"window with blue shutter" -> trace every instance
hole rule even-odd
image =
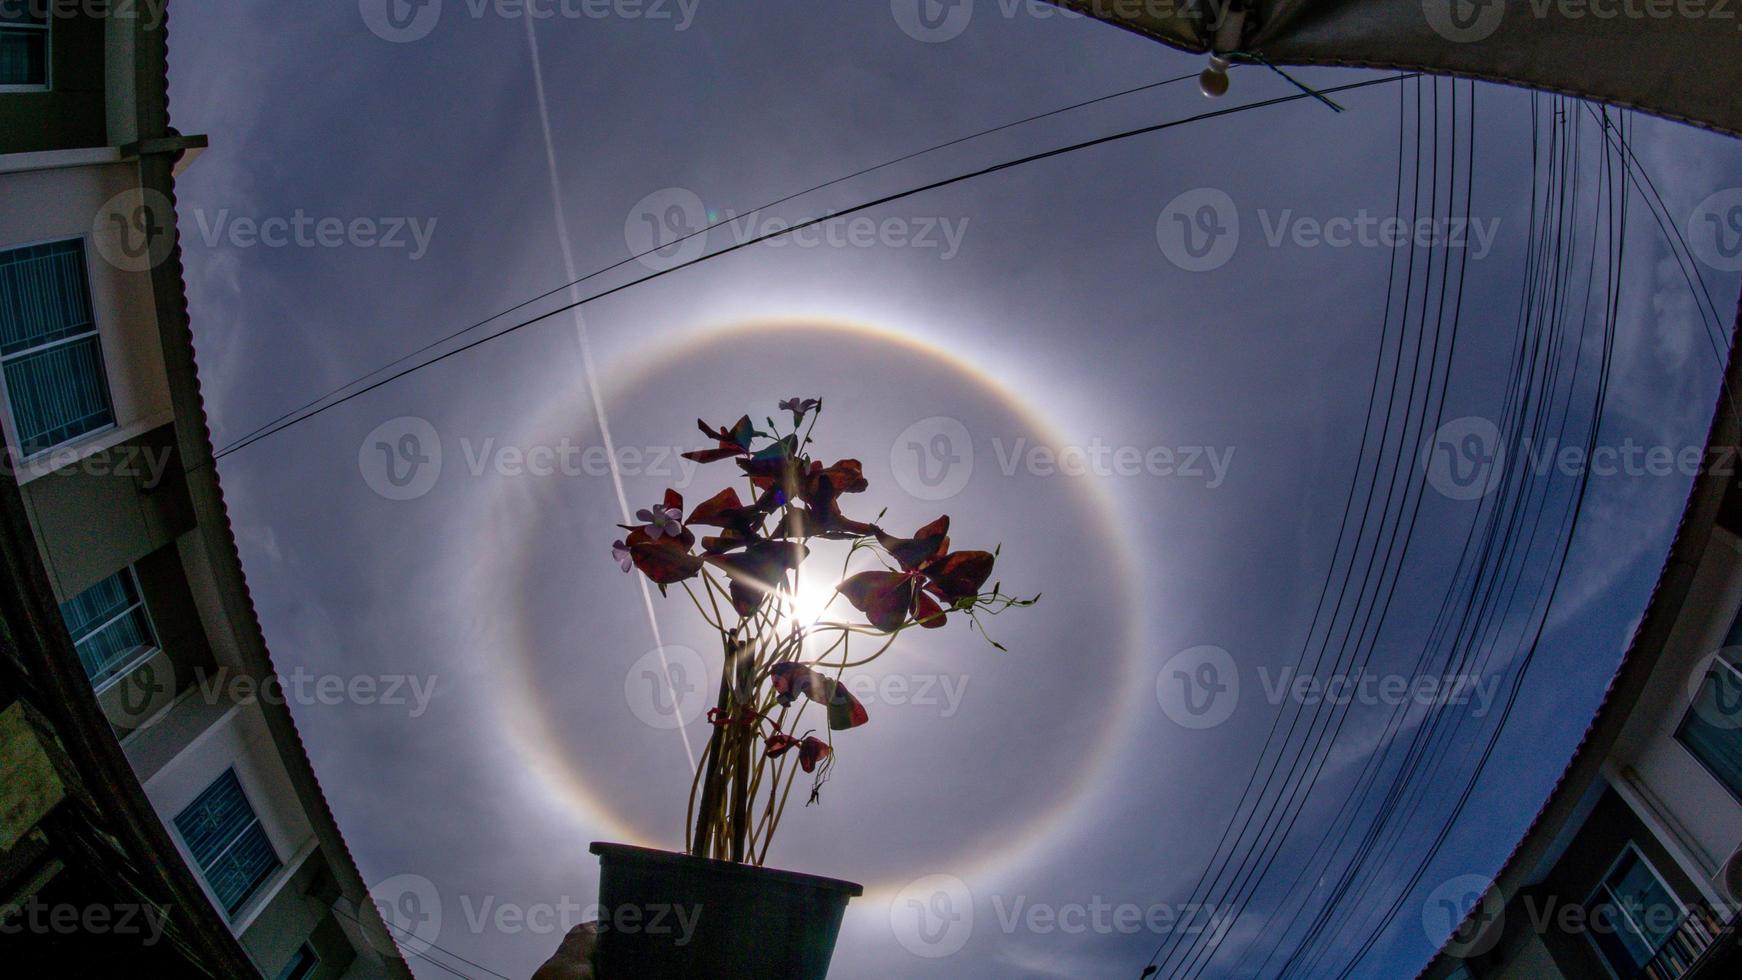
[[[1672,937],[1686,911],[1634,844],[1628,843],[1585,904],[1590,926],[1587,935],[1617,977],[1634,977],[1648,964]]]
[[[71,635],[81,664],[94,686],[123,671],[159,645],[132,570],[124,569],[60,605],[60,611]]]
[[[194,858],[203,876],[228,916],[233,916],[281,864],[244,793],[234,770],[230,768],[174,818],[175,827]]]
[[[1677,738],[1733,796],[1742,799],[1742,670],[1730,658],[1738,652],[1734,646],[1725,648],[1725,655],[1714,657],[1676,734]]]
[[[0,355],[13,421],[23,455],[29,456],[114,424],[115,420],[90,296],[84,242],[76,239],[0,251]]]
[[[319,958],[309,944],[303,943],[279,974],[276,980],[305,980],[313,974],[320,964]]]
[[[50,23],[46,5],[39,1],[21,3],[0,3],[0,91],[43,90],[49,88],[49,65]]]
[[[1737,799],[1742,800],[1742,614],[1737,614],[1718,654],[1710,659],[1706,673],[1694,694],[1692,703],[1675,734],[1676,739]]]

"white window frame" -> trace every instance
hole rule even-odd
[[[318,971],[322,963],[319,953],[310,942],[304,940],[293,953],[292,961],[288,961],[278,975],[278,980],[282,980],[289,975],[289,971],[295,958],[301,955],[303,950],[306,949],[311,959],[305,966],[303,971],[298,977],[307,977]]]
[[[1584,904],[1587,914],[1587,927],[1584,931],[1585,937],[1597,959],[1614,980],[1631,980],[1617,973],[1609,961],[1607,952],[1596,942],[1595,931],[1590,921],[1589,912],[1600,892],[1607,892],[1610,897],[1607,901],[1622,915],[1629,915],[1618,901],[1613,900],[1613,893],[1608,891],[1607,884],[1616,869],[1631,852],[1676,905],[1678,925],[1688,914],[1687,906],[1634,841],[1629,840],[1618,853],[1599,878],[1596,886],[1586,898]],[[1644,936],[1644,931],[1639,929],[1639,935]]]
[[[236,766],[233,762],[206,784],[170,820],[185,861],[197,876],[211,904],[230,924],[238,938],[245,928],[237,929],[238,923],[251,923],[264,896],[274,889],[290,869],[290,864],[283,858],[260,816],[260,810]],[[174,825],[177,818],[198,798],[224,778],[226,773],[234,773],[242,798],[250,813],[251,822],[242,826],[213,857],[214,864],[226,856],[249,831],[258,828],[278,865],[246,895],[234,911],[226,909],[209,877],[209,870],[200,864],[194,851],[180,827]]]
[[[1681,736],[1687,721],[1698,709],[1696,704],[1690,706],[1677,723],[1671,734],[1671,741],[1690,757],[1698,767],[1732,799],[1742,804],[1742,794],[1737,787],[1733,787]],[[1738,685],[1742,685],[1742,666],[1720,652],[1713,660],[1712,664],[1700,678],[1696,696],[1712,672],[1718,669],[1720,663],[1730,671]]]
[[[140,584],[135,566],[130,564],[123,571],[132,584],[136,602],[117,614],[80,636],[72,637],[75,651],[79,642],[96,634],[136,610],[142,611],[145,620],[150,642],[134,651],[133,655],[119,662],[107,676],[93,685],[95,692],[101,694],[126,677],[135,667],[160,651],[162,647],[158,632],[143,590]]]
[[[30,31],[39,30],[44,34],[44,81],[41,85],[23,84],[0,84],[0,93],[40,93],[53,91],[53,72],[54,32],[52,28],[54,18],[52,11],[42,25],[20,24],[9,24],[3,25],[6,30]]]
[[[0,415],[4,416],[6,429],[13,445],[17,448],[20,468],[33,462],[48,458],[67,447],[81,444],[117,430],[121,423],[114,401],[114,390],[105,353],[99,311],[93,294],[88,296],[92,312],[92,330],[0,357]],[[106,424],[30,454],[23,454],[23,441],[13,417],[10,395],[5,382],[3,367],[6,362],[61,345],[95,336],[105,385],[109,395],[111,421]],[[84,253],[86,276],[85,286],[89,295],[91,289],[89,270],[94,266],[88,236],[74,235],[0,245],[0,253],[76,241]],[[9,87],[0,85],[0,92],[8,91]]]

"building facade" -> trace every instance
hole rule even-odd
[[[1697,478],[1656,589],[1606,697],[1570,764],[1524,837],[1490,885],[1462,896],[1470,911],[1422,975],[1436,980],[1674,979],[1742,976],[1737,930],[1742,899],[1742,484],[1738,456],[1742,423],[1730,400],[1742,378],[1733,341],[1726,393],[1716,408],[1706,455],[1707,469]]]
[[[364,889],[282,700],[256,696],[275,676],[241,569],[214,467],[189,332],[173,206],[175,173],[192,162],[206,140],[181,135],[168,125],[167,32],[162,5],[17,3],[0,5],[0,414],[8,471],[3,490],[16,496],[68,644],[43,644],[68,651],[176,855],[259,976],[293,978],[409,976]],[[28,895],[0,900],[0,918],[17,915]],[[30,933],[14,927],[0,941]]]

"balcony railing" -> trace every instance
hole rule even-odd
[[[1687,913],[1651,959],[1634,976],[1634,980],[1678,980],[1686,975],[1706,950],[1710,948],[1725,926],[1706,908],[1696,906]]]

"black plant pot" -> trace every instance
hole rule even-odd
[[[600,980],[700,977],[747,980],[822,980],[826,975],[848,899],[862,895],[862,886],[850,882],[621,844],[594,842],[590,849],[601,861],[599,936],[594,960]]]

